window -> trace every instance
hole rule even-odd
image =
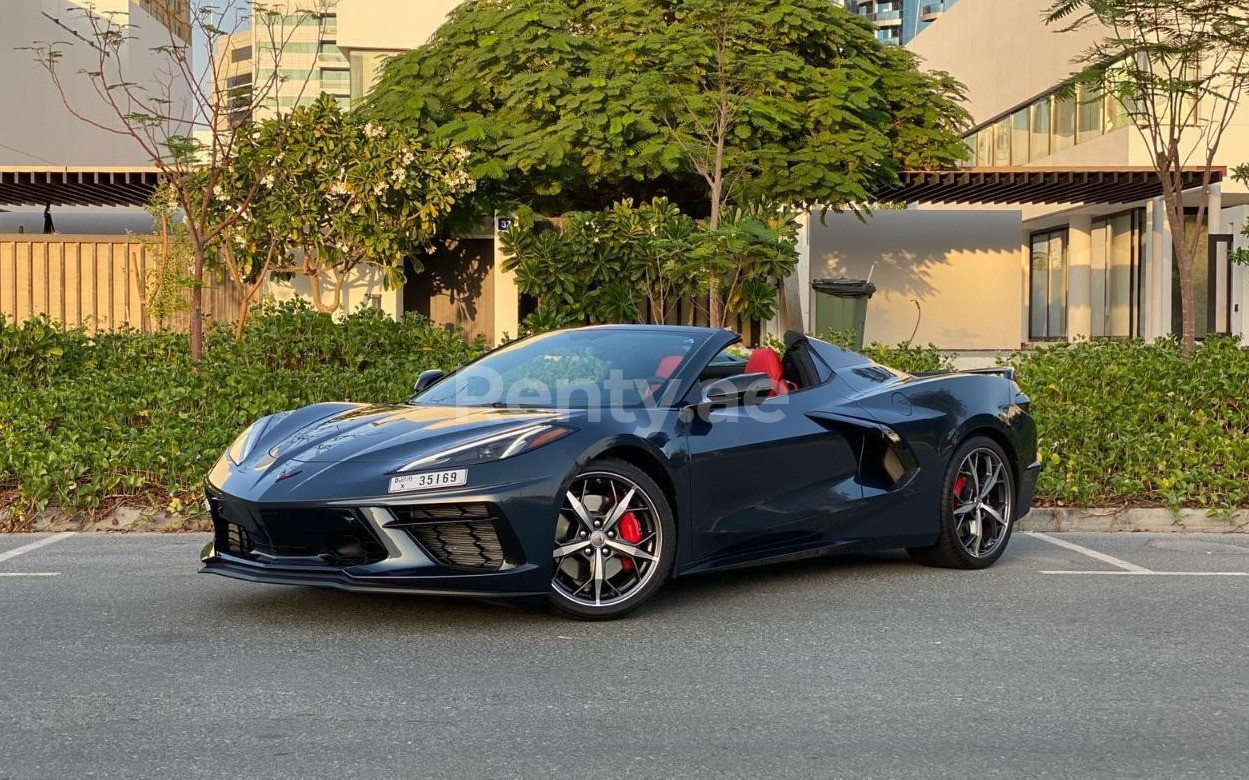
[[[1143,244],[1144,208],[1093,220],[1091,298],[1092,318],[1091,337],[1129,338],[1140,334],[1140,300],[1142,280],[1140,272]]]
[[[977,165],[984,167],[991,167],[993,163],[993,134],[991,126],[982,130],[976,134],[976,143],[977,147],[976,160]]]
[[[1048,96],[1035,102],[1031,108],[1031,118],[1032,122],[1029,160],[1035,160],[1048,156],[1051,150],[1051,100]]]
[[[1009,167],[1011,158],[1011,129],[1009,119],[1004,119],[993,125],[993,166],[998,167]]]
[[[1027,107],[1014,113],[1011,118],[1011,148],[1010,161],[1012,165],[1025,165],[1029,160],[1030,113]]]
[[[1065,98],[1055,98],[1053,121],[1053,129],[1051,147],[1052,152],[1059,152],[1072,146],[1075,142],[1076,118],[1076,108],[1074,96]]]
[[[1078,103],[1077,116],[1077,143],[1080,143],[1103,134],[1103,115],[1105,98],[1102,89],[1098,87],[1081,86],[1078,91],[1077,99]]]
[[[231,53],[231,58],[233,62],[239,62],[249,60],[252,58],[252,46],[248,46],[235,48]]]
[[[1066,271],[1067,231],[1064,229],[1035,234],[1031,238],[1031,253],[1029,319],[1029,338],[1034,341],[1062,339],[1066,337]]]

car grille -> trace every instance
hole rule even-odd
[[[301,559],[290,563],[322,563],[340,567],[361,565],[378,562],[388,557],[388,553],[364,520],[352,509],[321,508],[269,510],[257,508],[253,505],[211,497],[209,502],[214,524],[216,548],[233,556],[257,560],[268,558]]]
[[[506,558],[496,522],[498,518],[492,507],[486,504],[463,504],[396,507],[390,508],[400,526],[441,565],[450,568],[497,571],[504,566]]]

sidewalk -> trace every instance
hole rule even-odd
[[[1188,532],[1215,533],[1249,533],[1249,511],[1243,510],[1227,514],[1216,514],[1213,518],[1207,510],[1183,509],[1177,514],[1162,508],[1136,508],[1114,509],[1088,508],[1035,508],[1017,524],[1016,530],[1050,532],[1072,531],[1085,532]]]

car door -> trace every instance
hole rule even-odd
[[[683,433],[687,459],[691,535],[689,559],[693,568],[712,562],[723,565],[827,546],[835,541],[840,517],[853,510],[862,495],[857,476],[857,457],[843,431],[806,414],[829,401],[827,388],[815,387],[767,399],[757,405],[717,409],[690,422]]]

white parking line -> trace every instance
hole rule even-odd
[[[46,546],[76,535],[74,532],[56,533],[0,554],[0,563],[10,560],[18,556]]]
[[[60,572],[22,572],[18,573],[10,572],[0,572],[0,578],[9,577],[49,577],[60,576]]]
[[[1123,569],[1125,573],[1142,574],[1150,574],[1155,573],[1143,567],[1080,545],[1039,532],[1024,532],[1029,536],[1040,539],[1054,545],[1074,551],[1104,563]]]
[[[1097,571],[1075,570],[1043,570],[1039,573],[1050,575],[1121,575],[1144,576],[1170,576],[1249,577],[1249,572],[1212,572],[1200,571],[1194,572],[1172,571]]]

